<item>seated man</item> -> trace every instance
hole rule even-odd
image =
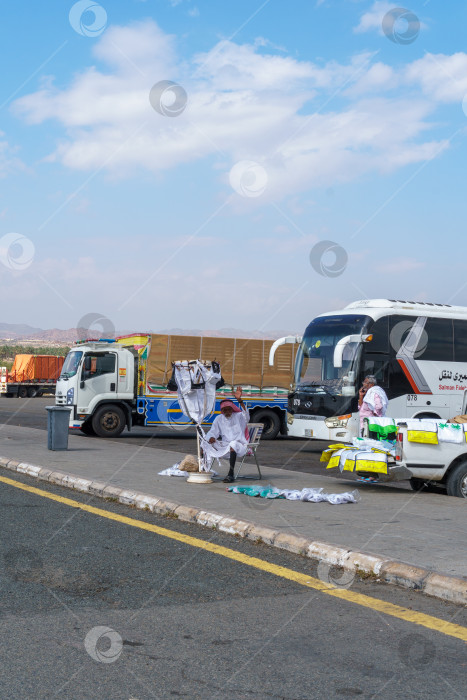
[[[242,400],[242,390],[239,386],[233,394],[240,404],[241,409],[229,399],[221,401],[220,408],[221,414],[214,419],[211,429],[206,436],[208,443],[214,447],[210,450],[207,445],[205,450],[208,457],[215,457],[219,458],[229,453],[230,467],[228,475],[223,481],[228,484],[234,481],[234,468],[237,456],[243,457],[246,453],[249,436],[248,432],[249,412]]]

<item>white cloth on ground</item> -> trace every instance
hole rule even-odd
[[[179,468],[180,463],[178,463],[170,467],[159,472],[158,473],[159,475],[170,476],[184,476],[188,477],[190,474],[189,472],[181,470]]]
[[[324,492],[323,488],[303,488],[302,490],[292,489],[280,489],[271,486],[265,487],[257,485],[253,485],[249,487],[232,486],[227,489],[229,492],[243,494],[246,490],[252,492],[257,490],[257,494],[250,493],[249,496],[258,496],[263,492],[265,498],[274,498],[282,497],[288,500],[312,502],[328,502],[334,505],[348,503],[358,503],[361,497],[358,490],[336,494],[329,494]]]
[[[188,477],[194,472],[190,472],[184,471],[179,469],[180,462],[169,468],[163,470],[158,473],[158,475],[173,476],[179,476]],[[212,469],[210,473],[214,476],[216,476],[219,474]]]

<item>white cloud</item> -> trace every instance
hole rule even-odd
[[[391,67],[385,64],[379,62],[370,66],[368,70],[361,75],[352,86],[348,89],[346,94],[350,96],[357,96],[361,94],[374,94],[377,92],[383,92],[397,87],[399,83],[399,78],[395,70]]]
[[[416,36],[421,29],[425,30],[427,27],[424,23],[420,22],[419,18],[409,9],[399,7],[393,2],[386,0],[376,0],[368,11],[361,16],[359,24],[354,29],[354,33],[362,33],[370,31],[377,30],[380,35],[384,35],[383,26],[383,19],[390,11],[394,16],[390,17],[389,25],[386,30],[393,31],[397,34],[404,34],[408,31]],[[398,10],[402,12],[394,12]]]
[[[376,29],[383,35],[382,26],[382,21],[384,17],[389,11],[393,10],[396,6],[393,2],[386,0],[377,0],[371,7],[369,11],[366,12],[361,16],[359,24],[354,30],[357,33],[361,33],[370,31]]]
[[[423,140],[435,102],[454,92],[443,87],[439,63],[465,83],[463,70],[467,63],[467,56],[425,58],[397,71],[381,62],[372,64],[370,54],[358,54],[346,65],[332,61],[323,65],[266,52],[263,40],[257,45],[240,45],[225,40],[206,53],[194,56],[191,62],[177,58],[175,37],[164,34],[152,20],[109,28],[95,46],[95,57],[110,67],[106,70],[92,66],[74,77],[68,88],[58,90],[49,79],[37,92],[17,100],[13,109],[32,125],[54,119],[64,126],[65,134],[48,158],[76,170],[94,171],[102,169],[121,178],[140,168],[156,173],[211,156],[221,156],[226,169],[220,179],[239,208],[255,206],[258,202],[276,200],[316,187],[349,181],[369,172],[386,172],[432,158],[448,145],[442,141]],[[256,161],[266,170],[268,182],[263,195],[257,199],[241,198],[230,189],[228,175],[231,166],[242,160]],[[149,104],[149,90],[156,82],[178,80],[188,94],[187,108],[177,117],[161,116]],[[386,94],[396,86],[400,89],[396,97]]]
[[[409,83],[420,85],[425,94],[438,102],[461,102],[467,94],[467,54],[460,52],[452,55],[438,54],[427,54],[421,59],[417,60],[408,66],[406,70],[406,78]]]
[[[15,150],[9,145],[8,141],[2,139],[6,135],[0,131],[0,178],[4,177],[8,174],[14,171],[27,169],[21,161],[15,154]]]

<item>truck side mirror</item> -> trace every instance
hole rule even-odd
[[[86,355],[84,359],[84,369],[86,372],[90,372],[91,370],[92,364],[92,359],[90,355]]]

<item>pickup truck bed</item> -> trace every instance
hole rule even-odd
[[[405,420],[395,420],[398,427],[396,458],[397,464],[407,468],[412,474],[411,483],[414,489],[420,488],[426,482],[437,483],[446,487],[448,495],[467,498],[467,433],[462,423],[453,431],[459,433],[459,437],[462,441],[457,443],[444,441],[442,436],[438,432],[440,427],[445,431],[446,421],[422,419],[418,421],[421,434],[425,426],[430,428],[428,435],[432,433],[431,428],[435,425],[436,442],[431,443],[414,441],[414,432],[408,428],[413,427]]]

